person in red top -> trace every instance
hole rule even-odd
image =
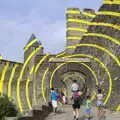
[[[56,89],[57,95],[57,102],[59,102],[61,97],[59,90],[60,89]]]

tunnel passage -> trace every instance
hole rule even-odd
[[[78,85],[79,83],[80,91],[84,91],[84,94],[86,92],[85,87],[86,89],[86,77],[83,73],[77,72],[68,72],[64,74],[61,76],[61,81],[63,84],[62,83],[62,88],[64,88],[64,92],[66,93],[66,96],[71,97],[71,88],[73,81],[73,80],[77,80]]]
[[[72,80],[76,79],[78,82],[80,86],[80,90],[84,91],[85,89],[86,87],[88,91],[85,92],[85,94],[87,93],[89,94],[90,92],[92,96],[93,95],[95,91],[95,87],[97,83],[98,85],[98,79],[96,80],[95,76],[93,74],[86,66],[89,66],[90,68],[90,63],[85,63],[87,64],[81,63],[76,63],[70,62],[72,63],[65,64],[55,71],[53,76],[52,79],[51,78],[49,79],[52,80],[52,87],[64,89],[68,97],[69,96],[71,95],[71,88]],[[59,66],[58,64],[57,66]]]

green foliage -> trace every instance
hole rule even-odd
[[[15,105],[13,103],[8,97],[7,95],[2,95],[4,96],[0,96],[0,120],[4,120],[5,117],[16,117],[18,112]]]

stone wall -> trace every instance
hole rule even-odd
[[[87,8],[82,11],[81,12],[79,8],[68,8],[66,12],[66,29],[67,27],[66,36],[67,42],[66,46],[73,46],[79,43],[79,42],[84,34],[88,27],[88,24],[85,24],[81,23],[85,20],[86,21],[91,21],[93,18],[90,17],[85,15],[85,14],[82,13],[86,13],[95,15],[95,11],[91,9],[87,9]],[[67,49],[67,54],[72,54],[74,51],[74,49]],[[77,21],[77,22],[75,21],[76,19]]]
[[[103,86],[106,92],[106,96],[108,94],[108,90],[109,88],[112,89],[111,95],[107,105],[112,108],[116,108],[120,103],[119,101],[120,97],[120,86],[119,88],[120,82],[120,73],[119,75],[120,69],[120,29],[115,28],[115,26],[119,26],[120,24],[120,17],[115,15],[107,15],[105,13],[101,15],[98,15],[91,21],[99,23],[99,25],[94,25],[89,27],[88,29],[88,33],[94,33],[94,35],[88,36],[84,36],[81,40],[80,44],[88,44],[92,45],[93,44],[95,46],[89,46],[77,47],[75,53],[79,53],[91,55],[94,57],[96,57],[102,61],[106,66],[110,72],[110,73],[112,80],[112,86],[110,87],[109,77],[109,73],[104,70],[102,66],[93,60],[92,61],[92,66],[97,73],[98,77],[99,77],[99,81],[104,81]],[[98,12],[98,14],[103,11],[112,12],[120,12],[120,5],[118,4],[114,5],[116,4],[111,5],[107,4],[105,6],[105,4],[101,6]],[[110,26],[104,25],[100,25],[101,22],[106,24],[107,23],[112,25]],[[100,47],[96,47],[96,45],[101,46],[101,50]],[[109,53],[105,51],[105,48],[108,52],[109,50]],[[97,36],[95,35],[96,33],[97,35]],[[114,55],[115,57],[112,56]]]

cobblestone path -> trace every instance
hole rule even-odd
[[[71,105],[66,105],[62,108],[63,107],[59,107],[58,110],[59,112],[55,114],[56,113],[52,113],[44,120],[73,120],[72,111]],[[120,120],[120,112],[112,113],[108,111],[106,113],[106,119],[104,120]],[[84,116],[84,112],[82,111],[84,111],[84,107],[82,106],[80,110],[80,116],[79,120],[85,120]],[[93,116],[92,120],[98,120],[96,116],[96,108],[93,108]],[[64,112],[61,112],[62,111]]]

